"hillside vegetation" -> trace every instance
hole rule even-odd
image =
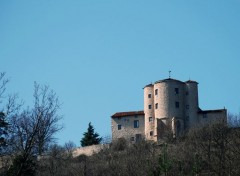
[[[235,176],[240,174],[240,147],[240,129],[237,127],[230,127],[223,123],[219,122],[190,130],[186,135],[178,139],[167,138],[164,142],[157,143],[144,140],[138,143],[133,144],[128,142],[124,139],[120,139],[111,143],[110,146],[103,149],[98,153],[88,156],[83,155],[73,158],[71,152],[73,148],[67,147],[54,146],[50,151],[47,156],[39,160],[33,160],[35,164],[34,171],[34,175],[41,176],[113,176],[117,175],[122,176],[163,176],[204,175],[215,175],[220,176],[231,175]]]

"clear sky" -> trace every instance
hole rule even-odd
[[[240,0],[234,0],[119,0],[0,0],[0,72],[6,72],[11,81],[8,86],[8,92],[17,92],[21,98],[25,100],[25,105],[32,105],[33,83],[47,84],[57,93],[62,104],[62,108],[60,112],[64,117],[63,121],[64,129],[57,135],[60,145],[71,140],[78,146],[83,133],[87,129],[87,125],[91,121],[95,128],[103,137],[111,134],[110,116],[116,112],[122,111],[143,110],[143,87],[147,84],[168,77],[168,70],[172,70],[172,77],[184,81],[191,79],[199,82],[199,104],[202,109],[219,109],[225,106],[231,113],[239,113],[240,103]]]

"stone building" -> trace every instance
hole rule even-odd
[[[170,131],[174,136],[178,136],[184,133],[188,129],[198,125],[222,119],[227,120],[227,109],[209,110],[200,110],[198,102],[198,82],[190,80],[184,82],[174,79],[169,78],[167,79],[157,81],[153,84],[146,85],[143,89],[144,89],[144,111],[118,112],[111,116],[112,134],[113,139],[121,138],[125,138],[131,141],[137,141],[144,138],[148,140],[158,141],[162,138],[165,133]]]

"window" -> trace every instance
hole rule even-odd
[[[139,128],[139,120],[134,120],[134,128]]]
[[[138,118],[138,115],[134,115],[135,118]]]
[[[137,134],[135,135],[136,137],[136,142],[142,141],[141,140],[141,134]]]
[[[148,109],[151,109],[153,107],[150,105],[148,105]]]
[[[153,131],[150,131],[150,136],[153,136]]]
[[[175,88],[175,94],[179,94],[179,88]]]
[[[129,122],[129,119],[127,118],[124,119],[125,122]]]
[[[122,125],[119,124],[118,126],[118,130],[121,130],[122,129]]]
[[[177,120],[176,124],[177,132],[177,136],[181,130],[181,124],[179,120]]]
[[[207,114],[204,113],[203,116],[203,118],[207,118]]]
[[[151,117],[149,117],[149,122],[153,122],[153,118]]]
[[[186,109],[189,109],[189,105],[186,105]]]
[[[179,108],[179,102],[175,102],[175,107],[178,108]]]
[[[186,95],[189,95],[189,93],[190,92],[186,91]]]
[[[151,98],[151,94],[148,94],[148,98]]]
[[[132,137],[131,136],[130,141],[134,141],[134,137]]]
[[[155,109],[158,109],[158,103],[155,104]]]
[[[186,121],[189,121],[189,116],[186,116]]]
[[[158,89],[155,90],[155,95],[158,95]]]

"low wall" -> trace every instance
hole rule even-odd
[[[76,157],[83,154],[89,156],[95,153],[97,153],[101,150],[107,147],[108,149],[109,145],[110,144],[101,144],[97,145],[93,145],[84,147],[80,147],[73,150],[73,157]]]

